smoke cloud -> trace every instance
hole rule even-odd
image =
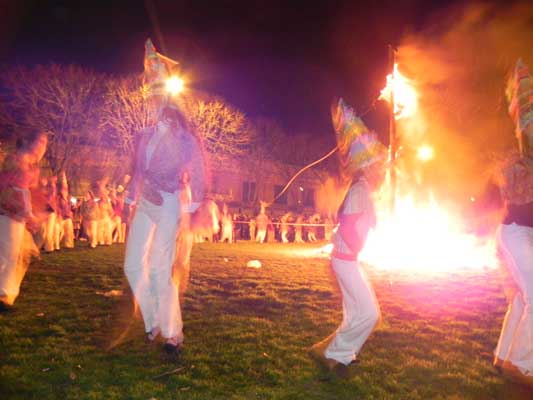
[[[414,148],[423,143],[430,143],[435,149],[436,158],[424,168],[423,174],[439,194],[461,199],[468,198],[482,189],[483,184],[500,166],[505,155],[517,148],[513,124],[507,112],[507,101],[505,97],[505,86],[519,56],[533,69],[533,4],[517,3],[505,6],[481,3],[457,9],[449,9],[434,16],[422,31],[405,36],[398,48],[397,60],[400,72],[414,81],[419,94],[419,112],[416,118],[397,122],[401,145]]]

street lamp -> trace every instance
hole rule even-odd
[[[165,88],[168,93],[172,96],[174,96],[180,93],[184,90],[185,86],[184,80],[177,76],[171,76],[166,80],[165,84]]]

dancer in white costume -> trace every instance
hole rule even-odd
[[[268,226],[270,221],[266,213],[266,203],[261,201],[260,213],[256,216],[255,220],[256,224],[256,242],[260,243],[264,243],[266,238]]]
[[[281,239],[282,243],[288,243],[289,241],[288,237],[289,229],[289,223],[291,222],[292,216],[292,212],[286,212],[280,219],[280,223]]]
[[[60,240],[65,248],[74,248],[74,238],[73,219],[72,221],[73,213],[68,188],[68,184],[65,173],[63,172],[60,177],[59,188],[59,192],[57,201],[58,205],[58,214],[61,225],[60,231],[61,233]]]
[[[228,212],[228,208],[226,204],[223,204],[222,212],[220,216],[221,230],[221,235],[220,242],[224,242],[233,243],[233,224],[232,215]]]
[[[504,180],[501,191],[506,207],[506,213],[498,233],[499,246],[506,265],[518,289],[517,293],[509,306],[495,353],[494,365],[521,382],[533,385],[533,219],[533,80],[526,65],[519,60],[510,87],[511,104],[509,110],[516,124],[516,131],[519,142],[520,155],[511,160],[504,170],[503,176]]]
[[[135,204],[135,212],[128,234],[124,267],[126,275],[144,320],[147,341],[153,341],[160,334],[165,340],[164,350],[168,353],[174,355],[179,353],[184,339],[179,297],[178,286],[172,278],[172,270],[176,255],[176,239],[182,213],[180,202],[181,177],[187,172],[190,177],[190,184],[192,195],[191,207],[197,206],[204,194],[204,160],[198,139],[193,135],[187,120],[182,111],[176,106],[160,96],[160,90],[166,76],[156,74],[166,70],[162,58],[156,53],[151,41],[147,41],[145,64],[148,73],[156,72],[151,88],[155,107],[161,105],[156,126],[145,131],[140,141],[135,161],[135,171],[126,203]]]
[[[376,219],[371,192],[379,187],[384,177],[383,161],[386,154],[385,147],[377,140],[377,136],[372,132],[368,131],[363,122],[354,115],[353,111],[340,100],[333,112],[333,120],[337,138],[341,166],[343,173],[350,181],[350,187],[339,210],[339,228],[333,239],[334,246],[331,263],[342,293],[343,309],[343,320],[337,331],[311,348],[310,355],[328,369],[335,372],[343,378],[348,374],[347,366],[356,361],[358,353],[373,330],[379,318],[379,307],[372,288],[357,260],[359,251],[363,248],[369,229],[375,225]]]
[[[26,250],[31,250],[37,254],[37,249],[30,234],[26,234],[25,226],[26,222],[37,227],[39,222],[32,208],[30,187],[37,184],[39,172],[38,164],[46,151],[47,143],[46,133],[37,132],[25,138],[20,138],[17,142],[17,153],[8,156],[4,162],[0,175],[0,311],[4,311],[12,306],[18,296],[22,280],[29,260],[25,256]]]

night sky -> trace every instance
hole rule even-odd
[[[251,117],[264,116],[276,119],[292,133],[303,132],[314,134],[330,133],[329,106],[335,97],[343,96],[361,113],[365,111],[383,86],[388,64],[387,44],[398,45],[403,35],[427,28],[459,2],[418,0],[377,2],[337,1],[200,1],[141,0],[119,1],[39,1],[39,0],[0,1],[4,23],[0,30],[0,62],[7,64],[75,63],[113,74],[142,73],[143,43],[150,36],[158,48],[179,61],[194,79],[193,84],[198,89],[220,95]],[[384,105],[380,105],[365,117],[378,129],[386,124]],[[151,7],[157,13],[157,23],[150,18]]]

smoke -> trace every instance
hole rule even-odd
[[[400,72],[413,80],[419,94],[419,115],[411,120],[399,121],[398,129],[402,145],[415,147],[423,143],[429,143],[435,148],[436,158],[426,166],[425,177],[448,196],[468,197],[481,189],[482,184],[500,167],[499,161],[505,154],[517,147],[513,124],[507,113],[507,103],[504,92],[507,80],[519,56],[533,69],[533,4],[517,3],[505,6],[479,3],[459,9],[449,9],[433,18],[422,31],[404,37],[398,48],[397,60]]]

